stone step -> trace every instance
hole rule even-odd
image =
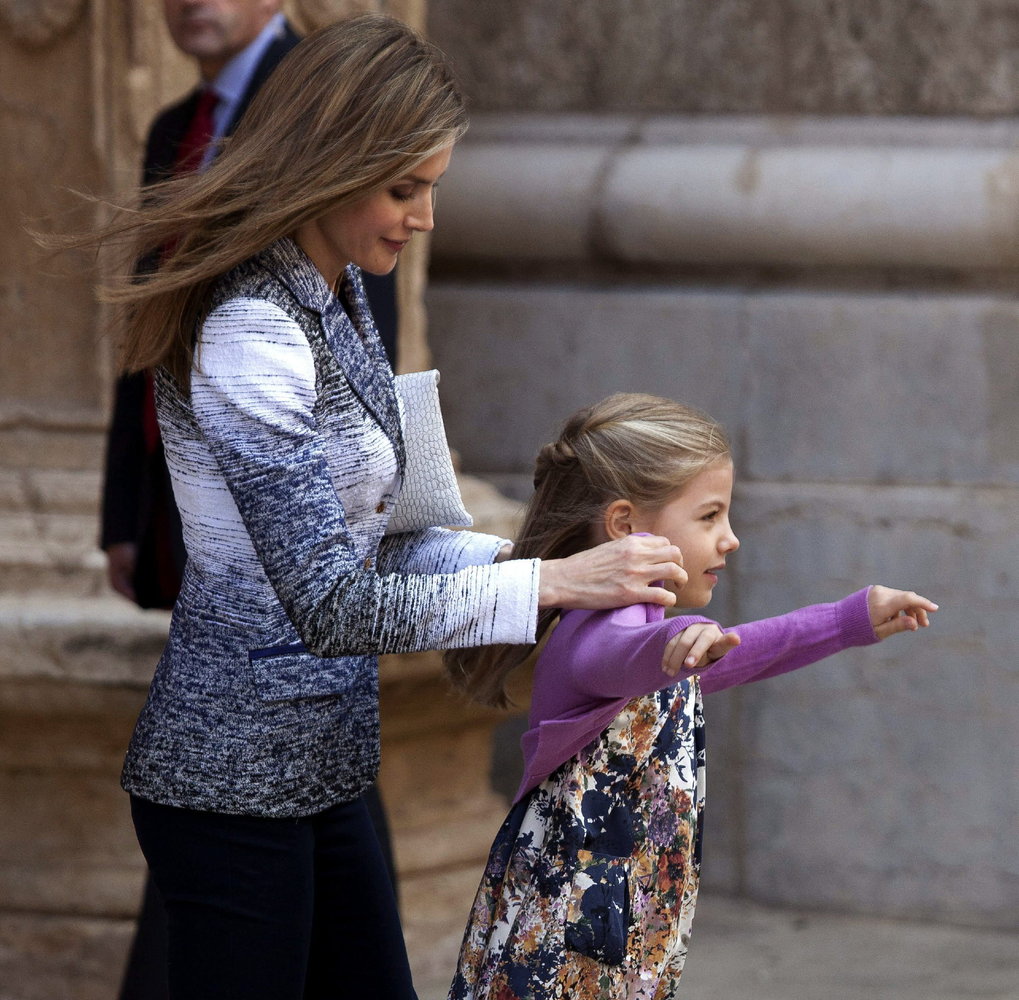
[[[97,530],[94,518],[78,514],[33,514],[7,511],[0,513],[0,594],[50,593],[82,598],[100,596],[109,593],[106,581],[106,560],[97,543]]]
[[[35,470],[0,469],[0,594],[52,593],[78,597],[94,597],[108,593],[105,577],[105,559],[98,546],[100,477],[95,471]]]
[[[147,687],[166,639],[169,615],[161,611],[143,611],[116,595],[83,597],[66,594],[34,592],[26,595],[0,594],[0,680],[43,680],[102,686],[116,686],[143,689]]]

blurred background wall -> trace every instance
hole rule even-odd
[[[643,0],[636,2],[430,0],[429,31],[454,57],[473,102],[473,126],[441,188],[428,298],[431,348],[442,377],[451,438],[467,467],[524,498],[533,454],[572,409],[617,390],[647,390],[691,401],[723,420],[736,442],[738,484],[733,521],[743,543],[718,589],[712,613],[730,624],[841,596],[873,581],[916,589],[942,604],[933,628],[921,636],[849,653],[790,677],[708,698],[709,786],[705,886],[767,902],[1004,927],[1019,927],[1019,629],[1016,625],[1019,506],[1019,311],[1014,288],[1019,255],[1019,3],[1002,0],[853,0]],[[517,766],[508,752],[496,776]]]

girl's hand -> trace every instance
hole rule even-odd
[[[897,633],[912,631],[929,625],[928,614],[938,611],[938,605],[914,592],[905,592],[877,585],[871,587],[868,593],[868,606],[872,627],[880,640]]]
[[[734,633],[725,633],[714,623],[695,623],[674,636],[665,647],[662,665],[663,672],[670,676],[675,676],[682,670],[690,671],[699,668],[708,667],[723,656],[731,649],[740,644],[740,637]]]
[[[688,580],[682,565],[682,551],[660,536],[632,534],[623,538],[603,543],[565,558],[541,560],[539,574],[539,607],[598,610],[622,607],[638,603],[650,603],[668,606],[675,604],[676,597],[663,587],[652,585],[662,581],[671,581],[680,587]]]

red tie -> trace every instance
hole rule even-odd
[[[219,99],[213,90],[206,88],[201,91],[191,123],[178,148],[174,172],[180,174],[198,169],[201,165],[205,151],[214,134],[213,112]]]

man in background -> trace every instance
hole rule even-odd
[[[187,97],[159,113],[149,130],[143,165],[142,186],[206,167],[215,156],[219,141],[231,133],[257,91],[300,38],[280,11],[281,0],[164,0],[164,15],[169,32],[178,49],[196,61],[201,83]],[[108,435],[103,494],[101,545],[107,556],[109,582],[115,591],[145,608],[171,608],[179,590],[185,559],[180,523],[156,419],[151,374],[141,373],[120,377],[116,384],[113,416]],[[120,994],[122,1000],[165,1000],[168,996],[166,976],[166,918],[161,900],[149,879]],[[390,362],[395,360],[396,328],[395,284],[391,274],[381,278],[365,274],[365,286]],[[392,873],[392,860],[385,817],[374,788],[366,796]]]

